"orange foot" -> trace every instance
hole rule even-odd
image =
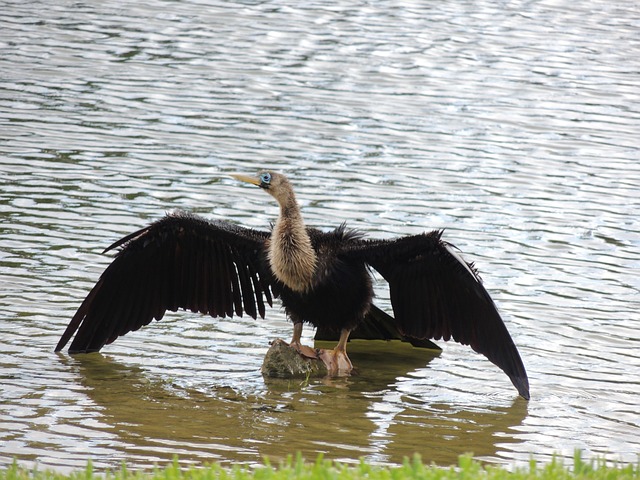
[[[302,344],[296,341],[292,341],[289,346],[298,352],[301,356],[312,359],[317,359],[318,355],[316,349],[310,347]]]
[[[329,375],[336,376],[345,376],[350,374],[353,369],[352,363],[348,357],[345,350],[336,348],[332,350],[320,349],[317,350],[317,358],[321,359],[327,368]]]

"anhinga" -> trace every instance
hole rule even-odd
[[[323,355],[331,373],[350,372],[351,364],[345,352],[351,330],[362,331],[367,338],[403,338],[417,344],[428,339],[453,339],[484,355],[507,374],[522,397],[529,399],[528,379],[518,351],[488,293],[483,286],[474,266],[465,262],[437,231],[389,240],[366,239],[359,233],[341,226],[329,233],[305,226],[291,185],[283,174],[266,171],[255,176],[233,175],[237,179],[259,186],[279,202],[280,214],[271,232],[246,228],[224,221],[211,221],[186,213],[174,213],[119,240],[105,250],[122,247],[78,309],[56,347],[59,352],[76,332],[69,353],[97,351],[118,337],[161,318],[167,310],[188,309],[216,317],[248,314],[255,318],[265,316],[265,301],[272,306],[272,297],[279,297],[294,326],[291,345],[303,354],[313,356],[315,351],[300,344],[303,321],[318,327],[318,334],[340,337],[337,346]],[[388,282],[395,321],[372,304],[373,294],[370,268],[377,271]]]

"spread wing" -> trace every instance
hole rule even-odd
[[[70,353],[97,351],[120,336],[150,323],[153,319],[160,320],[167,310],[175,311],[181,308],[217,316],[242,316],[245,312],[254,318],[265,315],[265,300],[272,305],[271,278],[264,252],[269,233],[240,227],[227,222],[209,221],[197,216],[181,212],[172,214],[118,241],[104,251],[122,247],[76,312],[55,349],[60,351],[77,331],[69,349]]]
[[[484,355],[507,374],[522,397],[529,399],[529,388],[527,375],[518,351],[494,303],[482,283],[473,265],[466,263],[452,246],[441,239],[442,231],[435,231],[430,233],[400,238],[395,240],[363,240],[352,244],[343,254],[363,260],[381,274],[389,284],[390,298],[399,332],[409,338],[453,340],[472,347],[475,351]]]

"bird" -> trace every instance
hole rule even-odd
[[[443,239],[443,231],[439,230],[387,239],[368,238],[361,231],[348,228],[344,222],[332,231],[324,231],[306,226],[290,180],[282,173],[266,170],[253,175],[231,174],[236,180],[256,186],[272,196],[279,206],[279,214],[269,230],[248,228],[226,220],[209,219],[183,211],[172,212],[110,245],[103,253],[117,249],[115,256],[77,310],[55,348],[57,353],[75,336],[68,350],[70,354],[96,352],[119,337],[161,319],[166,311],[189,310],[216,317],[251,316],[265,318],[267,304],[271,307],[277,298],[293,324],[293,335],[289,345],[304,356],[314,356],[314,348],[302,345],[301,336],[305,322],[317,328],[316,338],[338,338],[335,349],[322,351],[319,355],[333,375],[349,374],[353,367],[346,350],[350,335],[365,338],[401,338],[418,346],[430,344],[430,340],[456,341],[483,355],[507,375],[522,398],[530,399],[528,377],[519,352],[481,278],[475,265],[464,260],[456,247]],[[376,272],[388,283],[392,317],[374,304],[373,277]]]

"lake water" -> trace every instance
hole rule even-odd
[[[0,18],[0,466],[17,460],[65,471],[83,467],[90,457],[96,469],[164,465],[176,452],[185,463],[259,463],[265,455],[276,462],[294,452],[351,462],[362,456],[376,463],[396,463],[416,452],[427,462],[449,464],[466,451],[483,460],[511,465],[584,451],[584,456],[636,462],[640,451],[640,106],[640,12],[636,1],[495,1],[391,2],[155,0],[106,2],[3,2]],[[230,172],[252,173],[266,166],[289,174],[309,225],[329,229],[344,221],[374,237],[391,237],[440,228],[478,267],[519,348],[531,380],[531,401],[522,400],[501,371],[466,347],[451,343],[437,356],[382,343],[350,345],[359,376],[305,382],[267,380],[259,372],[270,339],[290,337],[291,327],[277,304],[262,322],[248,318],[214,319],[184,312],[172,314],[92,355],[53,354],[53,348],[76,308],[109,262],[102,249],[120,237],[177,208],[266,230],[278,213],[274,202],[261,191],[228,178]],[[390,309],[384,282],[377,285],[380,306]],[[307,328],[304,339],[311,344],[313,332]]]

